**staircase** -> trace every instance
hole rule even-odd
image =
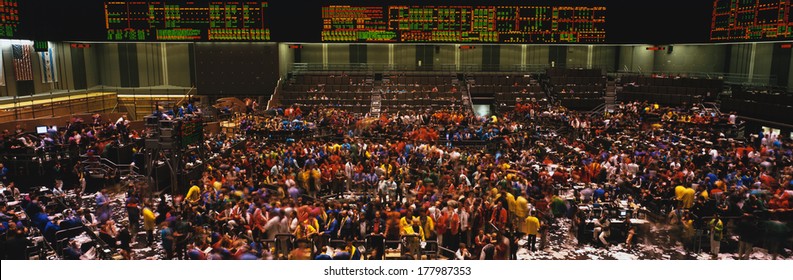
[[[137,181],[144,181],[148,178],[138,173],[138,169],[130,164],[118,164],[111,161],[106,158],[96,157],[88,157],[82,154],[81,159],[81,163],[89,173],[101,178],[109,174],[113,174],[117,172],[122,180]]]
[[[613,112],[616,108],[616,85],[614,81],[609,81],[606,83],[605,102],[606,106],[605,107],[605,111],[609,112]]]
[[[588,112],[588,116],[593,117],[597,115],[603,115],[607,107],[607,103],[603,103],[605,104],[601,104]]]
[[[746,122],[741,120],[737,120],[736,136],[735,139],[743,141],[744,140],[746,140]]]
[[[381,107],[382,103],[381,100],[382,98],[380,93],[378,89],[374,91],[376,92],[371,95],[371,99],[370,116],[373,117],[379,117],[381,112]]]
[[[465,83],[465,87],[460,87],[460,89],[465,91],[462,93],[462,105],[466,110],[470,110],[470,112],[474,112],[473,105],[471,98],[470,91],[470,83]],[[453,82],[456,84],[456,78]]]
[[[713,102],[705,102],[700,105],[706,113],[712,113],[717,115],[721,115],[722,114],[717,103]]]
[[[550,81],[548,77],[547,76],[545,77],[541,77],[540,80],[540,85],[548,100],[551,104],[555,104],[559,97],[555,95],[552,90],[552,86],[550,85]]]

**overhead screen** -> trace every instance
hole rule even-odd
[[[791,23],[791,0],[714,0],[710,37],[711,41],[744,41],[777,40],[793,39],[793,23]]]
[[[15,38],[17,33],[17,29],[20,21],[19,6],[18,0],[0,0],[0,38]]]
[[[444,42],[503,43],[600,43],[606,41],[606,7],[544,6],[362,6],[335,5],[322,7],[323,28],[321,41],[326,42],[425,42],[440,43]]]
[[[638,43],[647,44],[785,40],[791,39],[791,0],[679,0],[651,1],[599,0],[380,0],[281,1],[244,0],[232,1],[210,0],[90,0],[68,1],[38,0],[0,0],[0,38],[24,39],[45,41],[216,42],[252,42],[433,43],[516,43],[615,44]]]
[[[216,1],[210,2],[176,1],[166,1],[139,1],[135,2],[113,1],[104,3],[104,12],[106,35],[106,40],[111,41],[270,41],[270,30],[266,23],[268,2],[262,1]]]

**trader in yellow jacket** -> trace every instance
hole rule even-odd
[[[691,188],[686,188],[683,198],[683,206],[686,210],[692,207],[694,203],[695,197],[695,190]]]
[[[681,185],[676,187],[675,188],[675,193],[676,199],[682,203],[682,208],[687,209],[693,206],[694,199],[695,193],[694,189],[690,188],[687,188]]]
[[[188,191],[187,196],[186,194],[185,200],[191,203],[195,203],[199,201],[201,198],[201,190],[197,185],[193,185]]]
[[[155,220],[156,220],[155,214],[153,212],[149,207],[144,207],[142,212],[144,224],[144,229],[147,235],[147,241],[150,246],[154,244],[154,237],[153,233],[156,226]]]
[[[425,237],[423,228],[421,227],[421,223],[419,219],[408,219],[408,225],[402,228],[401,233],[402,237],[409,236],[418,236],[420,240],[412,239],[407,239],[406,245],[408,249],[408,252],[414,256],[420,256],[420,242],[425,241]]]
[[[418,219],[410,219],[408,224],[404,227],[402,229],[401,235],[404,236],[416,235],[419,236],[421,241],[425,241],[425,238],[424,231]]]
[[[519,230],[524,227],[525,221],[529,214],[528,202],[524,195],[520,195],[515,200],[515,212],[514,210],[516,225]]]
[[[513,215],[516,214],[516,200],[513,194],[509,192],[505,192],[505,194],[509,210]]]
[[[425,219],[421,219],[421,217],[419,217],[419,221],[421,222],[421,228],[423,229],[423,233],[425,238],[431,238],[434,233],[435,229],[434,226],[434,222],[431,216],[426,216]]]
[[[684,186],[680,185],[679,185],[674,188],[675,193],[675,196],[677,200],[682,201],[685,191],[686,188]]]
[[[530,215],[525,220],[521,229],[523,233],[528,236],[528,246],[531,251],[536,251],[536,240],[540,227],[540,222],[538,218]]]

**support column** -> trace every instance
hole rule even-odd
[[[323,69],[326,70],[328,69],[328,45],[327,43],[323,43],[322,46],[322,61]]]
[[[525,69],[526,68],[527,60],[527,46],[528,45],[525,44],[521,45],[521,62],[520,60],[521,69]]]
[[[748,81],[750,84],[753,80],[753,79],[755,64],[756,53],[757,43],[751,43],[751,47],[750,58],[748,74]]]
[[[288,44],[282,43],[278,43],[278,53],[279,73],[279,77],[287,77],[288,73],[291,69],[292,65],[295,63],[294,54],[295,50],[290,49]]]
[[[394,44],[388,44],[388,66],[390,69],[394,69]]]
[[[455,44],[454,47],[454,57],[455,69],[456,71],[460,71],[461,64],[460,61],[461,57],[460,48],[460,44]]]
[[[586,64],[587,69],[592,69],[593,59],[593,45],[588,45],[587,48],[587,66]]]
[[[168,61],[166,43],[160,43],[161,55],[162,60],[161,58],[162,64],[161,62],[163,83],[165,85],[169,85],[168,65]]]

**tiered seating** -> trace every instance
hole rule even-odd
[[[450,75],[441,75],[431,72],[386,73],[381,81],[374,81],[375,74],[369,73],[323,72],[300,73],[283,84],[273,99],[285,107],[294,104],[306,106],[327,106],[340,107],[352,112],[361,113],[369,112],[371,107],[373,94],[379,94],[381,98],[380,106],[383,112],[402,110],[437,109],[446,108],[453,105],[458,106],[462,104],[464,89],[454,83],[455,76]]]
[[[562,105],[572,109],[583,110],[593,109],[604,102],[606,79],[600,69],[563,69],[553,68],[547,70],[552,93],[561,101]]]
[[[316,71],[318,72],[304,73],[295,77],[295,84],[304,85],[339,85],[362,84],[371,83],[371,79],[372,75],[368,73],[354,72],[328,71]]]
[[[285,106],[293,105],[294,104],[304,106],[324,106],[339,107],[351,112],[364,113],[369,111],[371,104],[371,96],[374,91],[374,88],[371,83],[371,75],[366,73],[351,73],[331,71],[331,72],[320,71],[316,72],[304,73],[297,75],[282,85],[274,99],[278,101]]]
[[[723,81],[719,80],[686,78],[663,78],[639,76],[625,76],[620,78],[624,89],[617,96],[618,101],[646,101],[666,105],[680,105],[684,103],[689,104],[700,102],[710,94],[711,99],[715,99],[718,93],[722,91]]]
[[[404,72],[400,73],[387,73],[384,78],[384,83],[390,85],[451,85],[454,78],[456,77],[449,75],[445,75],[432,72]]]
[[[748,90],[732,91],[732,97],[723,99],[721,103],[721,112],[736,112],[740,115],[755,118],[771,121],[786,123],[790,122],[790,112],[793,111],[793,93],[789,92],[785,93],[780,90],[758,89],[752,89]]]
[[[748,91],[736,91],[732,92],[732,99],[757,102],[758,103],[776,104],[785,105],[793,105],[793,94],[789,93],[785,94],[780,92],[774,93],[766,91],[759,91],[752,90]]]
[[[514,107],[518,100],[525,100],[534,99],[540,103],[547,103],[547,97],[539,83],[535,78],[527,75],[506,75],[502,73],[498,74],[476,74],[472,76],[474,82],[471,87],[472,94],[472,98],[494,98],[494,104],[503,110],[510,110]]]
[[[437,109],[446,108],[453,105],[458,106],[462,104],[462,96],[465,89],[453,83],[456,76],[440,74],[432,72],[401,72],[399,73],[385,73],[383,81],[381,106],[384,112],[403,110]]]
[[[469,80],[471,84],[471,97],[474,99],[485,99],[494,98],[498,99],[499,92],[504,100],[509,99],[514,100],[513,96],[509,93],[524,93],[516,96],[534,95],[539,98],[539,96],[545,97],[543,92],[538,82],[531,77],[520,74],[492,73],[478,73],[469,76]]]

